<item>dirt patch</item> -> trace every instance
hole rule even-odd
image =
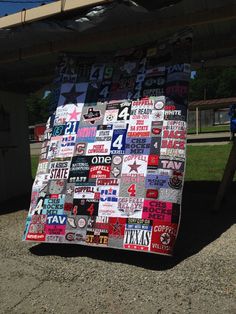
[[[183,212],[180,232],[176,246],[175,254],[173,258],[159,256],[148,254],[70,245],[35,244],[21,242],[27,211],[22,210],[0,215],[0,233],[1,237],[0,252],[0,288],[1,302],[0,313],[131,313],[235,313],[236,309],[235,278],[236,248],[236,228],[234,224],[235,201],[232,197],[224,204],[221,213],[213,215],[211,212],[218,183],[208,182],[186,182],[184,191]]]

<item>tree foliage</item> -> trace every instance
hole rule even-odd
[[[212,99],[230,97],[236,96],[236,68],[233,67],[229,68],[205,68],[198,70],[194,79],[191,79],[190,86],[190,100],[200,100],[205,98],[208,99]]]
[[[49,109],[50,95],[44,98],[40,98],[40,97],[34,94],[32,94],[27,98],[26,102],[28,110],[28,121],[29,125],[34,125],[40,123],[46,123],[49,115]]]

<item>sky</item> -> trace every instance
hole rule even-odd
[[[10,14],[18,12],[22,10],[23,8],[28,9],[39,6],[43,3],[49,3],[54,1],[56,0],[0,0],[0,16],[4,16],[6,14]]]

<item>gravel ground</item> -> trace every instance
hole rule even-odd
[[[210,213],[217,187],[214,183],[190,182],[185,185],[183,208],[183,218],[174,258],[164,257],[142,253],[130,252],[70,245],[51,245],[20,242],[27,211],[22,210],[0,215],[0,234],[1,238],[0,251],[0,313],[93,313],[232,313],[236,313],[235,273],[236,257],[236,227],[234,223],[235,200],[231,199],[224,205],[224,209],[217,216]]]

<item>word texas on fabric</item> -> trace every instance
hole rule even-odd
[[[190,74],[191,36],[183,34],[165,42],[126,50],[112,55],[90,56],[62,55],[56,71],[57,75],[54,82],[53,99],[54,112],[48,121],[36,176],[33,186],[31,203],[23,238],[27,241],[76,244],[134,250],[171,255],[179,227],[181,200],[185,163],[187,103],[188,85]]]

